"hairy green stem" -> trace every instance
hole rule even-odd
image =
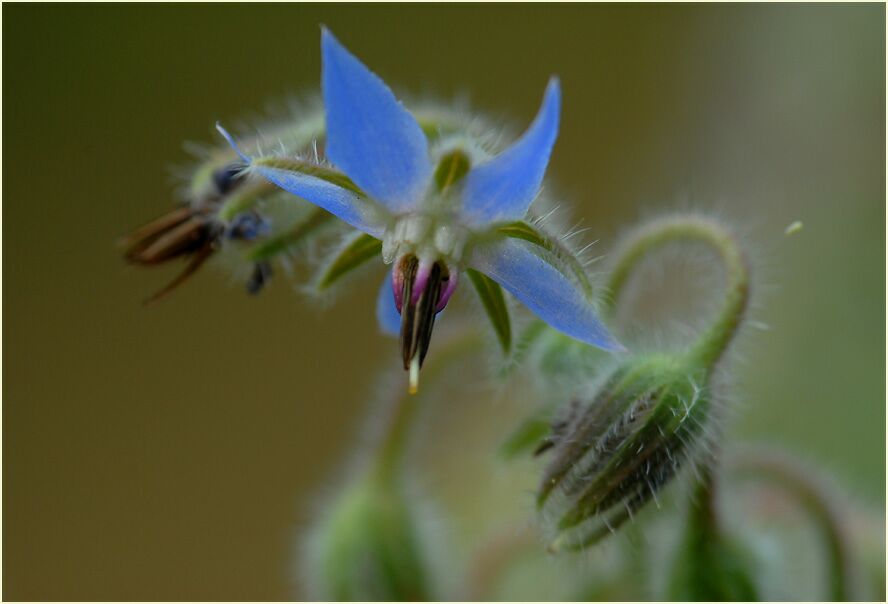
[[[699,478],[694,489],[691,521],[704,533],[711,535],[718,533],[718,521],[716,509],[716,500],[715,466],[715,460],[711,460],[699,466]]]
[[[305,219],[286,231],[262,241],[250,249],[246,256],[249,261],[257,262],[270,259],[284,252],[303,241],[317,230],[333,221],[333,215],[321,209],[316,209]]]
[[[749,560],[742,549],[722,532],[716,504],[717,499],[714,467],[711,463],[703,467],[700,479],[695,488],[693,502],[689,509],[681,551],[676,559],[668,595],[669,600],[712,601],[755,601],[759,599]]]
[[[618,260],[611,273],[608,289],[611,293],[613,306],[621,294],[634,268],[651,252],[663,246],[677,242],[700,242],[708,245],[717,253],[724,267],[727,279],[725,299],[721,309],[712,323],[698,338],[688,352],[691,359],[708,367],[715,366],[734,337],[743,319],[749,301],[750,279],[748,263],[743,252],[735,238],[726,227],[713,219],[699,216],[675,216],[654,221],[630,235],[616,254]]]

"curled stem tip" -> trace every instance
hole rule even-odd
[[[633,270],[649,253],[665,245],[677,242],[700,242],[706,244],[718,254],[726,274],[727,284],[724,302],[715,319],[691,347],[688,353],[692,359],[710,367],[719,360],[734,337],[742,321],[748,304],[750,287],[750,273],[747,259],[735,237],[724,225],[712,218],[685,215],[665,218],[654,221],[634,232],[624,241],[611,274],[608,288],[611,293],[611,309],[613,309]]]

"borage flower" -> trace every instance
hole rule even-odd
[[[346,251],[343,262],[348,265],[350,256],[366,256],[366,250],[381,249],[384,262],[394,266],[385,286],[393,291],[380,293],[377,315],[385,331],[399,331],[404,368],[410,372],[411,392],[416,390],[419,370],[426,355],[436,315],[450,301],[462,272],[467,272],[492,317],[497,307],[504,311],[500,285],[552,327],[588,344],[614,351],[621,348],[595,314],[585,273],[574,257],[564,258],[559,246],[524,218],[538,194],[558,131],[560,107],[560,87],[557,78],[550,79],[539,113],[524,135],[496,157],[480,157],[477,150],[450,140],[433,145],[415,118],[401,105],[387,85],[339,43],[327,29],[322,30],[322,88],[326,119],[326,156],[334,167],[274,156],[251,158],[239,150],[233,139],[221,126],[219,130],[249,167],[274,184],[330,212],[363,233]],[[502,343],[508,345],[508,326],[497,328]]]

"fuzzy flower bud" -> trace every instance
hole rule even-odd
[[[628,236],[613,267],[608,288],[615,303],[640,259],[669,243],[691,241],[704,244],[717,253],[726,275],[724,302],[710,324],[684,352],[632,356],[606,374],[591,396],[570,407],[570,414],[554,426],[550,437],[537,451],[552,449],[552,459],[545,471],[538,496],[538,505],[545,517],[553,519],[555,536],[552,549],[578,549],[593,543],[612,532],[649,501],[686,465],[703,461],[701,454],[713,424],[712,374],[744,320],[750,289],[749,267],[743,250],[730,230],[717,221],[705,217],[680,215],[656,220],[641,227]]]
[[[586,401],[572,405],[568,416],[556,424],[549,439],[539,450],[551,449],[551,460],[545,470],[538,495],[538,504],[544,516],[553,520],[556,536],[551,549],[577,549],[593,543],[612,532],[651,499],[656,500],[658,491],[670,481],[701,441],[711,406],[706,384],[707,371],[697,368],[683,357],[660,354],[630,359],[613,370]]]
[[[403,492],[384,481],[365,479],[350,486],[335,500],[317,528],[308,546],[311,565],[307,573],[314,586],[316,599],[338,601],[411,601],[435,599],[430,593],[428,573],[420,546],[414,512]]]

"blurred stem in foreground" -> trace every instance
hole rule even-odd
[[[701,478],[696,485],[689,510],[683,543],[673,568],[668,593],[669,599],[679,601],[755,601],[759,599],[753,579],[752,559],[722,532],[718,516],[716,494],[717,485],[714,478],[714,464],[709,464],[701,469]]]
[[[317,598],[325,600],[380,601],[411,601],[440,599],[435,592],[436,581],[429,563],[431,553],[424,540],[425,532],[418,499],[407,483],[406,468],[410,441],[420,405],[429,398],[425,395],[408,395],[399,389],[384,421],[379,443],[369,457],[369,461],[323,511],[322,516],[308,544],[309,581],[314,584]],[[433,381],[456,360],[469,355],[479,347],[479,337],[472,335],[455,338],[448,346],[441,346],[430,360],[427,377]]]
[[[380,483],[387,484],[395,481],[402,471],[407,457],[407,451],[418,409],[426,398],[425,392],[434,391],[434,384],[448,368],[458,361],[476,352],[483,346],[484,340],[475,332],[454,337],[452,341],[444,343],[436,352],[424,370],[426,385],[423,392],[416,394],[400,393],[390,411],[375,458],[373,472]]]
[[[812,472],[796,461],[777,451],[745,450],[727,458],[730,470],[738,475],[763,480],[786,492],[807,512],[816,525],[826,553],[828,586],[827,599],[835,601],[848,601],[856,597],[850,541],[839,504],[826,485]]]

